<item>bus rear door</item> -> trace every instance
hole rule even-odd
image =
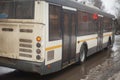
[[[62,54],[62,67],[68,66],[67,65],[72,63],[75,62],[76,56],[76,16],[74,11],[62,10],[64,11],[63,14],[63,21],[62,19],[63,23],[63,27],[62,28],[63,32],[62,37],[63,35],[62,39],[63,37],[63,45],[62,48],[63,46],[62,51],[63,49]]]

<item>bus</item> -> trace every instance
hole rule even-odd
[[[114,21],[115,17],[112,15],[104,12],[98,9],[78,3],[74,1],[68,0],[0,0],[0,66],[2,66],[16,69],[29,72],[35,72],[41,74],[39,75],[44,75],[59,71],[75,63],[83,63],[86,59],[89,56],[107,47],[109,47],[108,48],[112,46],[114,41]]]

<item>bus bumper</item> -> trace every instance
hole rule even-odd
[[[44,64],[45,66],[44,62],[39,62],[39,63],[27,61],[20,60],[14,59],[12,59],[0,57],[0,66],[2,66],[16,69],[28,72],[35,72],[40,74],[42,75],[46,74],[44,72]]]

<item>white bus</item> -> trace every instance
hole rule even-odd
[[[43,75],[58,71],[68,66],[77,62],[81,63],[85,61],[87,57],[107,47],[112,46],[114,39],[114,35],[113,37],[114,31],[114,16],[104,12],[98,9],[86,6],[79,3],[68,0],[0,0],[0,66],[4,66],[30,72],[36,72],[42,75]]]

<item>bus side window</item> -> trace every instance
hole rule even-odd
[[[107,32],[107,18],[105,16],[104,21],[104,32]]]
[[[86,12],[78,11],[78,23],[77,36],[89,35],[90,34],[95,34],[96,32],[97,26],[96,28],[95,23],[93,19],[92,18],[92,14]]]
[[[88,29],[89,31],[88,26],[88,14],[85,12],[83,12],[79,11],[78,14],[78,30],[77,35],[80,36],[87,34],[88,34]]]
[[[88,26],[89,30],[88,33],[91,34],[96,34],[97,32],[97,28],[95,22],[95,20],[93,18],[93,14],[89,14],[88,12],[89,17],[88,15],[89,19],[88,21],[89,25],[88,23],[89,28]]]
[[[50,41],[57,40],[61,39],[61,27],[60,29],[61,25],[60,27],[61,23],[61,7],[60,6],[52,5],[50,3],[49,8],[49,39]]]
[[[104,32],[107,32],[112,31],[112,20],[109,18],[104,18]]]

